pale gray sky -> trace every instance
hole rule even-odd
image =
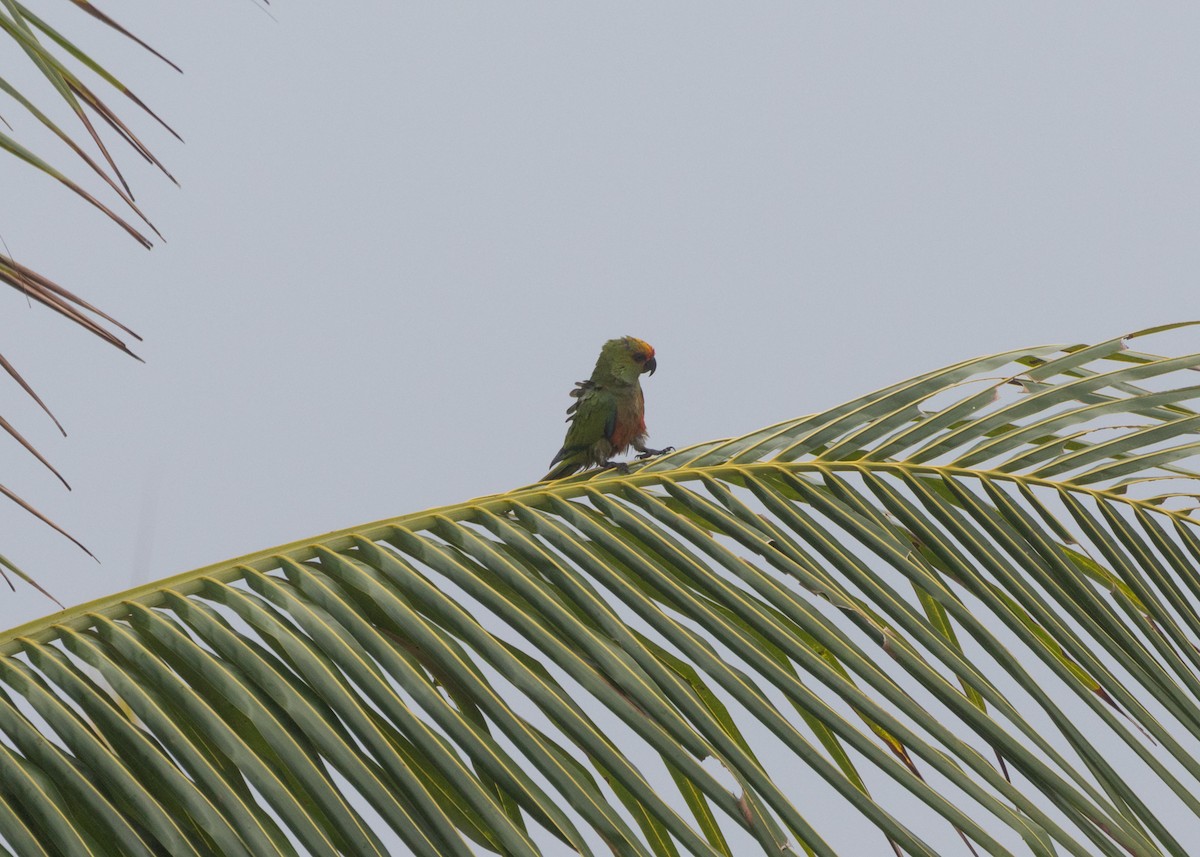
[[[182,78],[92,25],[68,4],[41,0],[33,6],[87,42],[188,140],[181,146],[143,121],[135,125],[183,184],[178,190],[120,152],[138,199],[170,242],[146,253],[48,179],[9,158],[0,162],[5,209],[0,232],[14,255],[108,310],[145,336],[143,367],[6,290],[0,293],[1,346],[71,432],[64,440],[12,384],[1,385],[3,410],[74,484],[69,494],[13,443],[4,444],[4,483],[67,527],[102,559],[100,566],[11,505],[0,505],[1,549],[69,604],[275,544],[516,486],[540,477],[561,441],[568,389],[587,374],[604,339],[632,333],[657,347],[660,371],[646,383],[651,444],[684,446],[810,412],[935,366],[1028,343],[1099,340],[1146,325],[1193,316],[1200,255],[1200,7],[1080,3],[930,4],[700,3],[512,4],[279,1],[268,18],[249,0],[197,4],[134,0],[106,9],[185,68]],[[7,627],[49,612],[53,605],[24,587],[0,597],[0,623]],[[0,109],[24,140],[40,139],[9,105]]]

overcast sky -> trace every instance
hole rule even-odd
[[[132,0],[105,8],[184,68],[182,77],[104,31],[66,2],[39,0],[32,6],[88,45],[185,137],[183,146],[144,120],[133,124],[181,182],[179,190],[113,144],[142,205],[169,241],[147,253],[49,179],[10,158],[0,160],[1,234],[13,255],[108,310],[144,336],[142,366],[7,290],[0,294],[0,349],[38,390],[71,434],[64,440],[13,384],[1,384],[3,411],[73,483],[70,494],[11,441],[3,444],[3,482],[70,530],[99,556],[100,565],[14,507],[0,504],[1,550],[69,605],[279,543],[521,485],[541,476],[561,442],[569,388],[588,374],[604,339],[632,333],[657,347],[659,372],[645,383],[651,444],[683,446],[814,411],[938,365],[1025,344],[1099,340],[1147,325],[1195,316],[1200,216],[1200,7],[1117,4],[513,3],[275,2],[269,16],[248,0],[196,3]],[[22,586],[0,599],[0,622],[12,626],[53,610],[53,604]],[[9,103],[0,107],[20,140],[39,142],[30,121]],[[68,152],[42,145],[54,162],[83,177]]]

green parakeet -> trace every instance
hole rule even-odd
[[[638,377],[644,373],[653,374],[657,367],[654,350],[647,342],[627,336],[605,342],[590,378],[576,384],[570,395],[578,400],[567,410],[570,424],[562,447],[551,462],[551,470],[541,481],[565,477],[590,466],[625,467],[610,460],[614,456],[624,453],[631,445],[645,458],[671,451],[671,447],[656,451],[645,446],[644,400]]]

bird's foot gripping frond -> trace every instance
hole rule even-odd
[[[599,465],[599,470],[606,470],[613,469],[623,474],[627,474],[629,471],[629,463],[610,461],[605,461]]]
[[[667,453],[675,451],[675,447],[670,446],[659,449],[651,449],[647,448],[642,450],[636,457],[639,460],[643,460],[663,455]]]

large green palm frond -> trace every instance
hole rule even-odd
[[[53,163],[51,156],[39,154],[18,139],[18,131],[5,119],[1,119],[0,150],[31,166],[73,191],[144,246],[152,246],[143,229],[159,234],[137,205],[128,185],[97,126],[97,120],[137,154],[174,180],[148,147],[106,101],[108,89],[127,100],[173,135],[178,136],[120,79],[32,9],[17,0],[0,0],[0,39],[15,47],[14,55],[29,61],[25,69],[0,69],[0,90],[34,129],[40,129],[51,143],[61,144],[101,185],[94,194]],[[0,281],[130,355],[126,337],[139,338],[132,330],[24,263],[0,251]],[[87,0],[70,0],[71,4],[103,24],[119,32],[178,70],[175,66]],[[0,354],[0,366],[47,414],[64,434],[63,427],[12,364]],[[0,429],[9,434],[66,484],[66,480],[9,421],[0,416]],[[54,106],[64,107],[79,130],[74,135],[53,119]],[[55,528],[62,530],[2,485],[0,492]],[[7,568],[36,586],[38,585],[8,561],[0,557],[0,576]],[[118,207],[126,210],[143,225],[137,228],[118,212]],[[100,199],[103,192],[116,199],[111,205]],[[24,84],[12,83],[20,73]]]
[[[547,483],[327,535],[161,581],[35,622],[0,637],[0,833],[17,854],[390,854],[406,848],[416,855],[606,853],[630,855],[838,854],[847,822],[878,830],[875,849],[907,854],[1188,855],[1200,813],[1200,540],[1197,475],[1184,466],[1200,447],[1200,415],[1186,406],[1200,394],[1200,355],[1158,358],[1117,339],[1092,346],[1030,348],[971,360],[740,438],[698,445],[631,469]]]

